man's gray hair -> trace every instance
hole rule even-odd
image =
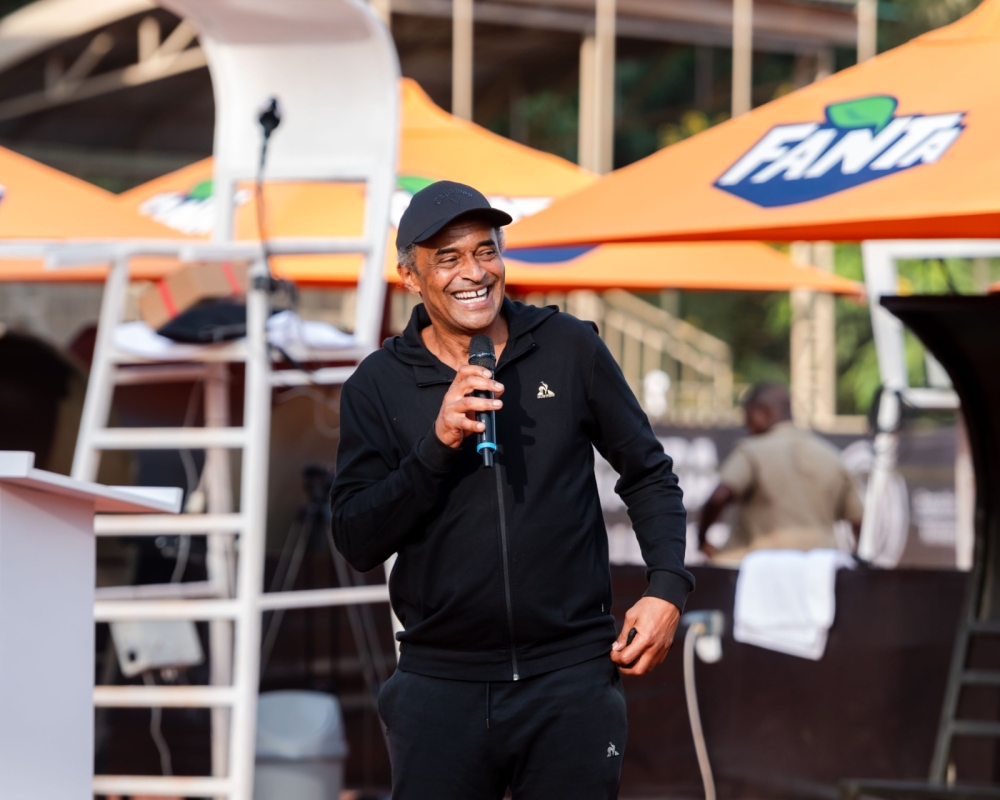
[[[417,244],[413,243],[406,247],[397,249],[397,261],[400,266],[416,271],[415,260]],[[504,252],[506,248],[505,232],[503,228],[498,227],[493,229],[498,245],[500,253]]]

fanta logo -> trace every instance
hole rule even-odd
[[[139,209],[141,213],[173,229],[189,235],[202,235],[210,233],[214,228],[216,216],[215,204],[213,194],[213,182],[209,179],[198,183],[186,193],[173,191],[154,195],[143,203]],[[237,206],[245,204],[250,198],[250,191],[241,188],[235,194],[234,200]]]
[[[393,227],[397,227],[414,194],[436,181],[422,176],[404,175],[398,177],[396,190],[391,200],[390,211],[390,222]],[[552,197],[514,197],[493,195],[486,197],[492,207],[505,211],[516,221],[545,209],[552,201]]]
[[[811,201],[918,165],[933,163],[939,160],[964,130],[962,112],[927,115],[894,116],[898,100],[888,96],[872,96],[827,106],[825,123],[810,122],[775,126],[715,182],[716,187],[763,207],[775,207]]]

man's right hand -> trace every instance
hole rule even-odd
[[[476,412],[496,411],[503,406],[499,399],[480,398],[472,396],[473,391],[493,392],[497,398],[505,391],[503,385],[492,379],[490,371],[482,367],[466,365],[459,368],[455,379],[446,393],[433,428],[438,439],[447,446],[457,449],[468,435],[482,432],[486,426],[475,419]]]

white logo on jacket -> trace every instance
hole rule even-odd
[[[616,749],[613,743],[609,742],[609,746],[607,749],[607,758],[611,758],[620,754]]]
[[[537,397],[539,399],[551,398],[555,397],[555,393],[551,390],[549,388],[548,384],[544,382],[541,382],[538,390]]]

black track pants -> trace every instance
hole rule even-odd
[[[398,671],[383,686],[379,696],[379,710],[387,729],[392,770],[392,800],[501,800],[509,785],[514,800],[614,800],[617,795],[627,736],[626,706],[619,673],[607,655],[590,661],[517,682],[480,682],[443,679]]]

